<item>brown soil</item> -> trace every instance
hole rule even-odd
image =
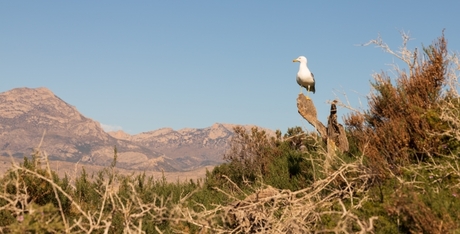
[[[196,169],[191,171],[175,172],[147,171],[142,171],[128,170],[119,168],[115,169],[121,174],[126,175],[135,175],[140,173],[145,172],[147,177],[152,176],[156,179],[160,179],[164,176],[168,182],[185,181],[192,179],[196,180],[200,178],[204,178],[206,173],[206,169],[210,171],[213,169],[213,166],[209,166]],[[81,173],[83,167],[89,175],[95,174],[99,171],[105,167],[86,164],[69,162],[61,161],[50,160],[50,165],[51,169],[58,173],[61,178],[67,173],[67,174],[72,181]],[[4,156],[0,156],[0,176],[4,175],[6,171],[12,167],[12,158],[16,163],[20,163],[24,160],[17,158],[13,158]]]

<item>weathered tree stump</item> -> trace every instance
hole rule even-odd
[[[297,101],[297,105],[299,114],[311,124],[317,131],[321,136],[324,142],[326,142],[328,150],[328,153],[337,149],[343,152],[349,150],[349,146],[344,127],[337,122],[337,109],[335,104],[336,102],[335,100],[331,105],[330,114],[328,118],[328,124],[326,128],[324,124],[317,119],[317,112],[315,107],[313,101],[302,94],[299,94]]]

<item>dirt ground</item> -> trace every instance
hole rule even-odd
[[[161,179],[164,173],[165,178],[169,182],[184,181],[192,179],[196,180],[200,178],[204,178],[206,173],[206,169],[212,172],[213,166],[208,166],[189,171],[181,172],[171,172],[151,171],[143,171],[127,170],[119,168],[116,169],[119,173],[124,175],[139,174],[145,172],[147,177],[152,176],[156,179]],[[67,173],[72,182],[80,174],[83,167],[89,175],[94,174],[103,169],[105,167],[78,163],[59,161],[50,160],[50,165],[51,169],[58,173],[61,178]],[[12,167],[12,160],[19,164],[23,159],[0,156],[0,176],[3,176],[6,171]]]

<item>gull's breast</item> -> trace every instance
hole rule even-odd
[[[312,85],[314,83],[314,79],[310,72],[305,70],[303,71],[298,71],[296,79],[298,84],[302,86]]]

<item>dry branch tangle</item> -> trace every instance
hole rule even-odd
[[[299,191],[281,190],[268,186],[257,191],[243,200],[237,201],[227,206],[217,208],[228,214],[228,221],[233,227],[233,232],[256,233],[316,233],[327,232],[344,233],[357,232],[353,228],[359,227],[358,233],[365,233],[372,232],[374,228],[374,221],[378,218],[375,216],[365,219],[359,217],[353,212],[362,207],[363,203],[368,200],[367,189],[372,180],[362,163],[358,160],[354,163],[340,165],[338,169],[332,172],[326,178],[315,181],[312,185]],[[335,225],[325,225],[322,221],[326,217],[334,219]]]

